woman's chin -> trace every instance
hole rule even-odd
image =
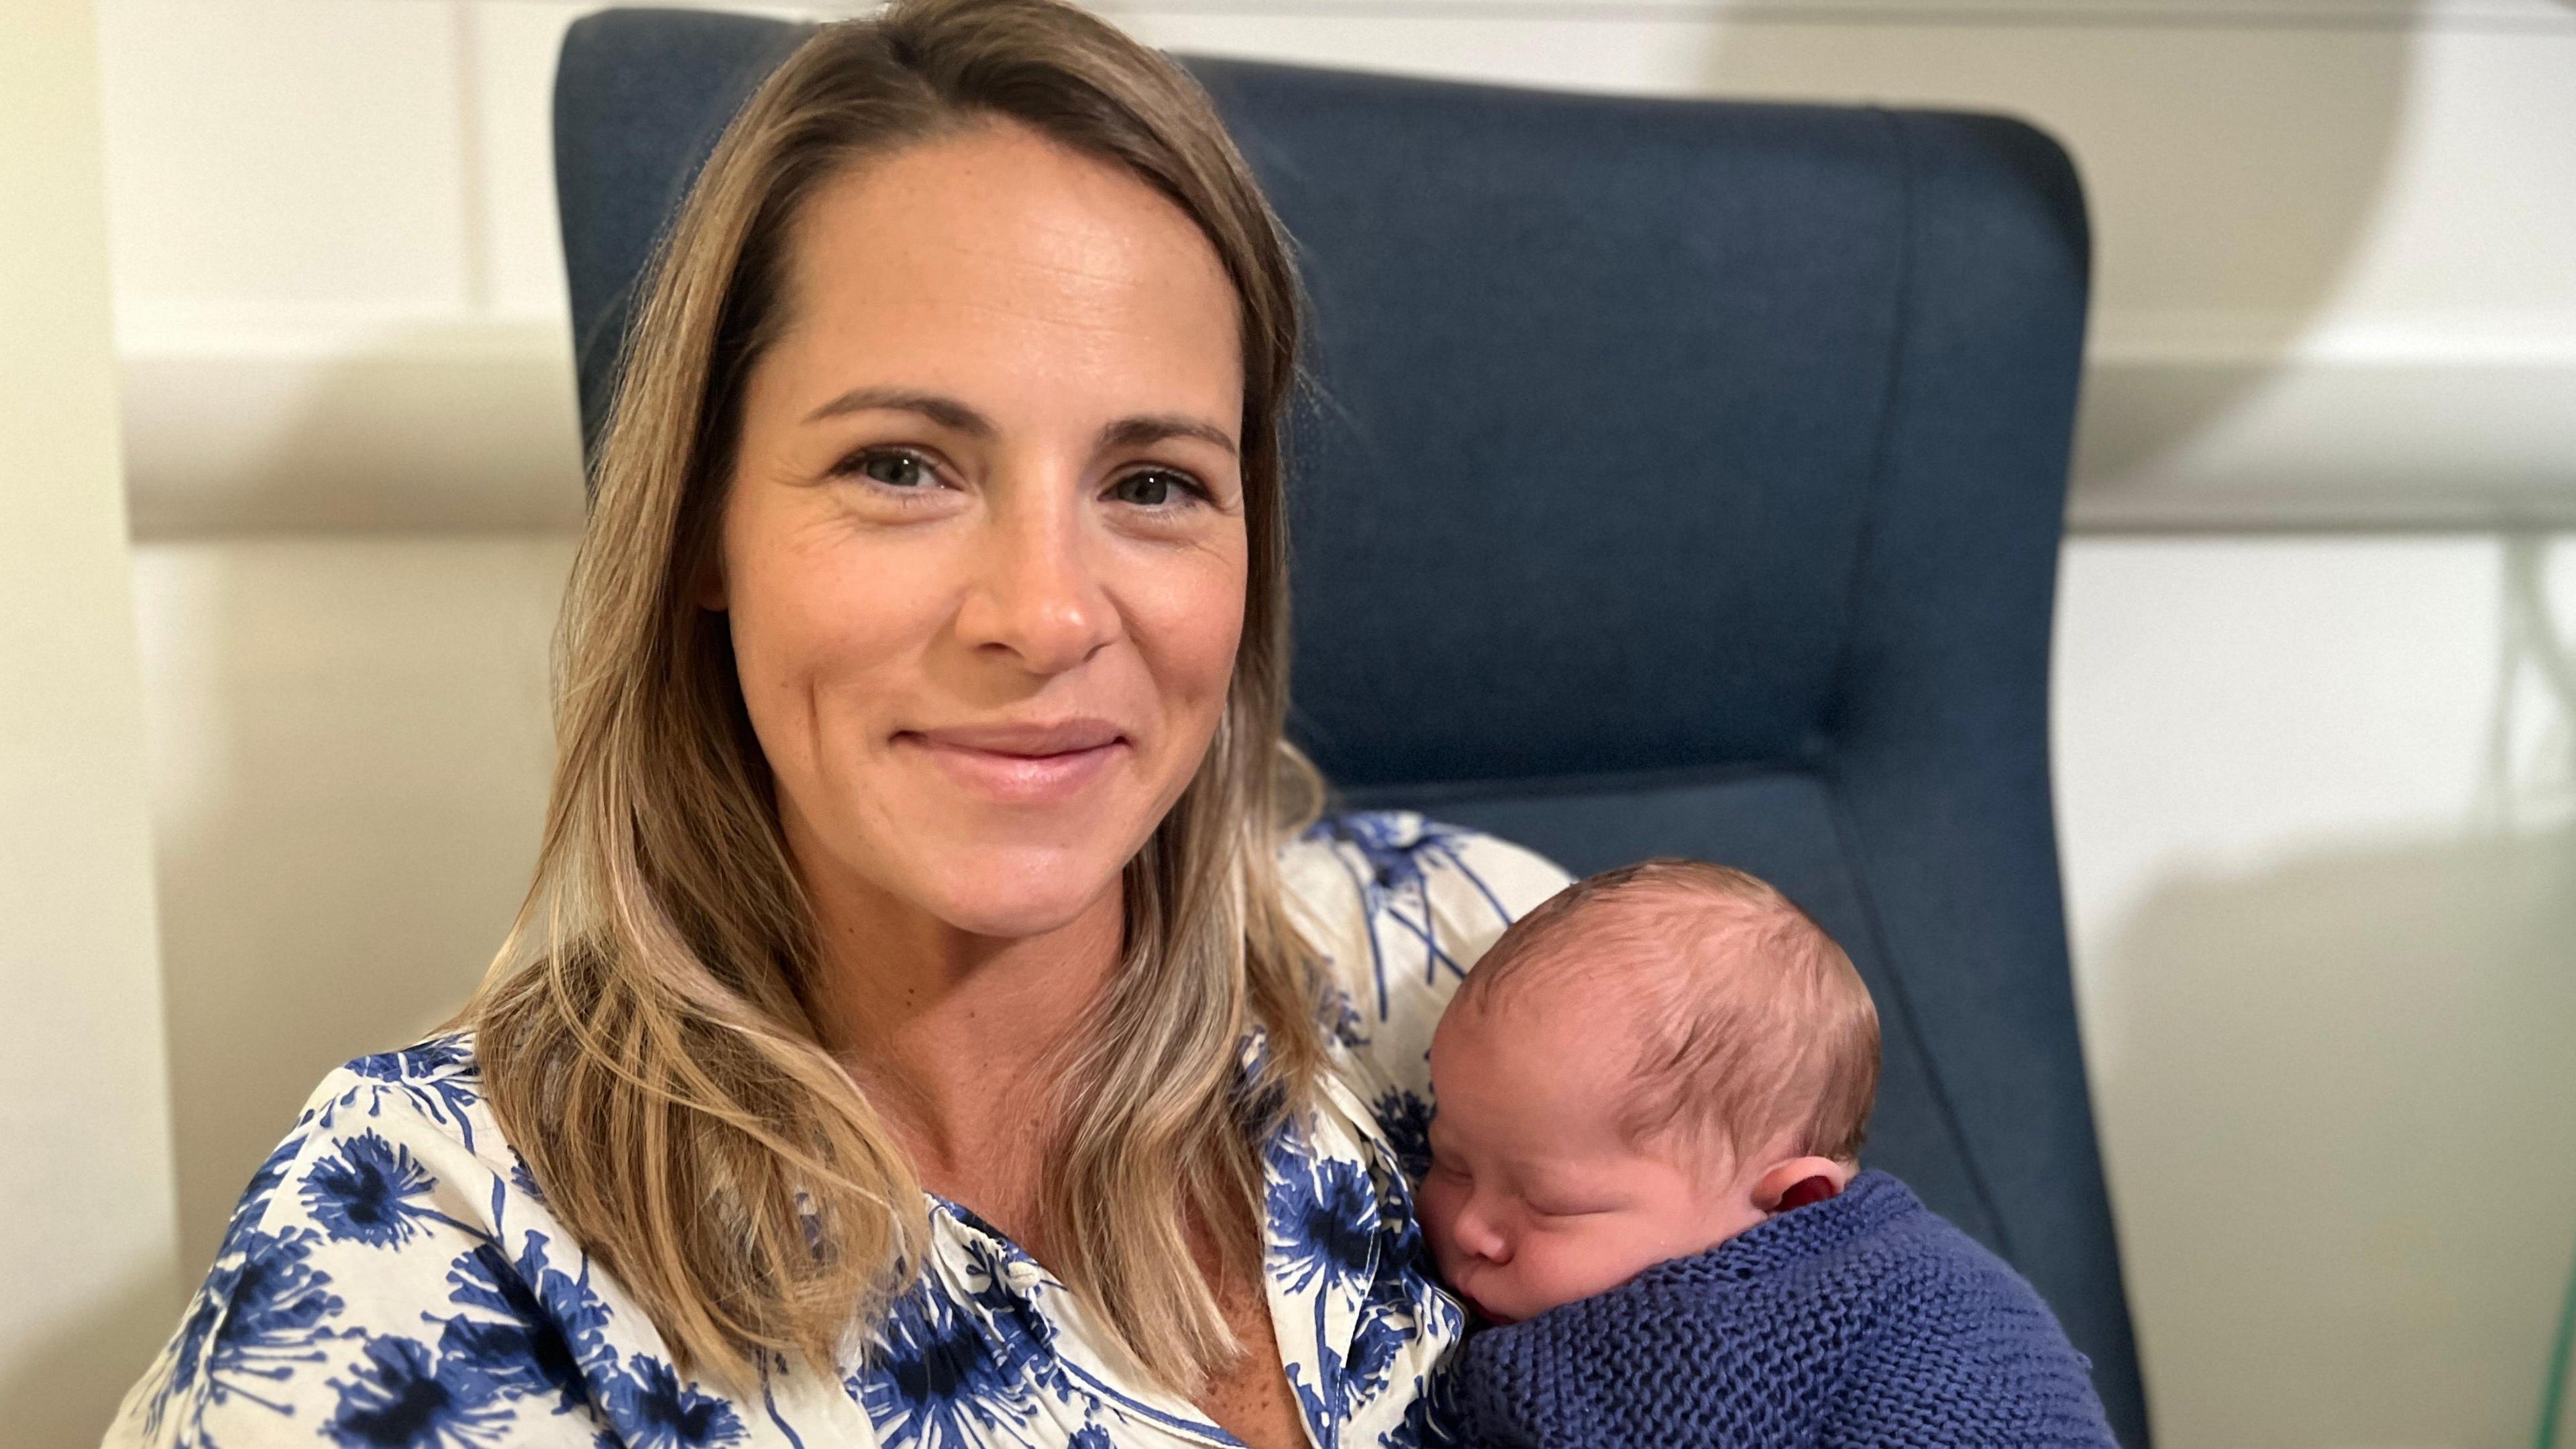
[[[942,880],[923,903],[950,926],[972,935],[1003,939],[1024,939],[1046,935],[1074,925],[1109,896],[1114,900],[1123,862],[1068,858],[1056,852],[1010,853],[956,863],[941,873]]]

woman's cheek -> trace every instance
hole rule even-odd
[[[1230,683],[1234,661],[1240,645],[1246,582],[1245,547],[1239,531],[1205,546],[1158,553],[1133,560],[1136,571],[1121,603],[1168,689],[1199,700],[1222,697]]]

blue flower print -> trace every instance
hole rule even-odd
[[[613,1379],[603,1407],[628,1449],[718,1449],[742,1439],[745,1427],[727,1400],[683,1383],[671,1365],[640,1352],[630,1356],[629,1371]]]
[[[1014,1285],[1014,1268],[1029,1261],[1017,1248],[998,1236],[973,1238],[964,1246],[970,1297],[988,1314],[988,1324],[998,1342],[998,1357],[1007,1362],[1040,1363],[1054,1354],[1054,1326]]]
[[[359,1060],[334,1073],[245,1191],[212,1273],[108,1440],[110,1449],[239,1449],[288,1440],[339,1449],[516,1449],[542,1443],[588,1449],[827,1449],[850,1435],[898,1449],[1206,1449],[1226,1436],[1164,1388],[1134,1379],[1095,1315],[1005,1237],[931,1195],[917,1279],[874,1323],[851,1325],[869,1347],[831,1367],[773,1355],[758,1391],[739,1398],[687,1380],[662,1332],[568,1236],[485,1099],[470,1033]],[[1420,1169],[1428,1101],[1421,1048],[1459,968],[1495,928],[1494,891],[1513,905],[1557,880],[1541,863],[1400,814],[1328,821],[1321,842],[1295,846],[1282,880],[1314,897],[1298,917],[1338,965],[1314,1009],[1333,1038],[1334,1077],[1314,1093],[1291,1091],[1258,1029],[1244,1032],[1240,1090],[1220,1107],[1261,1138],[1262,1285],[1307,1431],[1322,1449],[1433,1449],[1450,1422],[1416,1400],[1460,1336],[1459,1309],[1433,1283],[1412,1218],[1407,1168]]]
[[[458,1355],[434,1354],[428,1346],[407,1337],[385,1336],[368,1340],[363,1359],[345,1380],[334,1378],[329,1385],[340,1394],[337,1410],[322,1431],[346,1449],[469,1449],[494,1443],[513,1417],[509,1409],[494,1402],[494,1387],[471,1363]]]
[[[1438,1296],[1404,1248],[1404,1234],[1380,1228],[1373,1275],[1364,1292],[1346,1353],[1336,1353],[1329,1344],[1322,1344],[1316,1380],[1304,1396],[1329,1409],[1335,1422],[1349,1419],[1361,1406],[1387,1390],[1406,1347],[1419,1338],[1422,1298]],[[1318,1422],[1318,1435],[1326,1434],[1326,1424]],[[1410,1233],[1410,1219],[1398,1219]]]
[[[473,1126],[467,1110],[479,1101],[479,1068],[462,1033],[433,1038],[404,1049],[360,1058],[346,1064],[352,1073],[402,1092],[430,1118],[457,1131],[470,1151],[474,1146]],[[354,1099],[355,1092],[342,1098],[341,1106]]]
[[[586,1401],[585,1377],[614,1373],[618,1354],[605,1340],[610,1312],[583,1279],[574,1278],[548,1263],[545,1235],[529,1232],[521,1260],[513,1265],[495,1244],[480,1244],[454,1261],[448,1275],[453,1303],[500,1315],[497,1319],[460,1315],[447,1320],[440,1351],[467,1356],[503,1393],[556,1397],[556,1412],[568,1412]]]
[[[266,1356],[314,1357],[302,1351],[315,1340],[325,1320],[343,1309],[342,1299],[328,1291],[329,1276],[307,1262],[317,1242],[311,1230],[297,1227],[272,1235],[255,1229],[245,1235],[239,1261],[209,1278],[223,1289],[214,1296],[229,1303],[208,1360],[215,1371],[247,1369]]]
[[[400,1247],[421,1231],[418,1219],[449,1221],[436,1210],[414,1200],[430,1192],[436,1181],[413,1158],[408,1147],[390,1143],[371,1130],[345,1140],[339,1152],[319,1159],[307,1173],[301,1193],[308,1212],[332,1239],[359,1241],[378,1248]]]
[[[1023,1426],[1035,1412],[1036,1377],[1044,1360],[1038,1338],[1024,1331],[991,1334],[969,1309],[951,1299],[940,1285],[926,1277],[890,1309],[871,1360],[844,1383],[879,1430],[888,1449],[975,1449],[985,1442],[985,1431]]]
[[[546,1199],[540,1185],[522,1157],[513,1148],[508,1176],[511,1187],[530,1201],[540,1206],[545,1205]]]
[[[1515,916],[1465,861],[1469,834],[1404,813],[1364,812],[1321,818],[1302,837],[1347,845],[1357,852],[1364,868],[1350,869],[1361,898],[1375,981],[1377,1018],[1386,1020],[1392,1008],[1386,976],[1387,960],[1379,935],[1381,924],[1399,928],[1421,943],[1426,983],[1443,971],[1463,979],[1465,968],[1441,941],[1431,903],[1430,871],[1435,867],[1468,883],[1507,925]]]
[[[419,1079],[432,1079],[473,1069],[471,1055],[457,1035],[429,1039],[402,1050],[371,1055],[348,1063],[349,1069],[362,1075],[389,1082]]]
[[[1339,1449],[1341,1416],[1328,1399],[1339,1399],[1327,1386],[1340,1378],[1340,1366],[1337,1356],[1328,1345],[1320,1347],[1320,1361],[1314,1366],[1321,1382],[1310,1386],[1300,1364],[1293,1363],[1286,1365],[1287,1377],[1312,1434],[1321,1449]]]
[[[1421,1337],[1426,1323],[1449,1335],[1464,1326],[1455,1307],[1431,1280],[1424,1266],[1421,1240],[1409,1213],[1384,1219],[1402,1227],[1381,1229],[1375,1275],[1364,1294],[1344,1366],[1343,1396],[1352,1404],[1385,1390],[1406,1347]]]
[[[1407,1408],[1404,1417],[1383,1439],[1381,1449],[1459,1449],[1460,1442],[1449,1429],[1458,1417],[1454,1364],[1445,1364],[1434,1369]]]
[[[147,1411],[147,1425],[156,1429],[169,1403],[203,1378],[209,1401],[218,1404],[235,1395],[284,1414],[287,1407],[260,1392],[260,1387],[286,1381],[296,1364],[323,1361],[317,1342],[328,1334],[327,1322],[345,1309],[343,1299],[328,1290],[329,1276],[307,1261],[319,1237],[308,1228],[292,1227],[275,1234],[249,1227],[235,1236],[234,1255],[219,1260],[200,1291],[174,1345],[172,1371]]]
[[[1356,1050],[1370,1045],[1364,1019],[1349,994],[1337,988],[1326,988],[1321,1006],[1320,1018],[1328,1034],[1344,1047]]]
[[[1365,1282],[1373,1266],[1378,1219],[1378,1193],[1361,1164],[1347,1159],[1308,1156],[1297,1147],[1294,1133],[1285,1129],[1275,1137],[1269,1154],[1273,1173],[1266,1200],[1272,1274],[1290,1291],[1302,1294],[1320,1281],[1326,1291],[1339,1284]]]
[[[1400,817],[1383,811],[1324,816],[1308,829],[1305,837],[1348,844],[1356,847],[1371,870],[1366,887],[1380,894],[1418,887],[1424,878],[1417,853],[1425,841],[1421,835],[1405,831]]]
[[[307,1140],[303,1133],[289,1135],[263,1162],[250,1179],[231,1216],[217,1252],[219,1258],[229,1253],[242,1233],[261,1220],[293,1160]]]
[[[217,1268],[194,1298],[168,1353],[169,1374],[151,1398],[146,1413],[147,1428],[156,1428],[171,1398],[184,1393],[195,1383],[210,1333],[225,1317],[228,1293],[236,1287],[243,1262],[247,1261],[256,1224],[261,1221],[294,1156],[306,1141],[301,1133],[290,1135],[256,1170],[231,1215],[216,1252]]]
[[[1364,1312],[1356,1325],[1340,1385],[1345,1413],[1384,1389],[1409,1337],[1410,1315],[1404,1312],[1386,1313],[1381,1303],[1379,1312]]]
[[[1431,1168],[1431,1152],[1428,1133],[1433,1112],[1430,1105],[1412,1092],[1392,1087],[1370,1103],[1374,1117],[1384,1133],[1406,1180],[1418,1183]]]

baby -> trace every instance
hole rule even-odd
[[[2034,1290],[2000,1260],[1923,1206],[1897,1178],[1856,1166],[1880,1066],[1876,1009],[1846,954],[1779,892],[1739,870],[1661,859],[1580,881],[1520,920],[1478,962],[1438,1027],[1431,1049],[1433,1164],[1419,1194],[1420,1215],[1448,1283],[1494,1325],[1469,1337],[1454,1382],[1460,1426],[1472,1446],[1579,1446],[2112,1446],[2088,1370]]]

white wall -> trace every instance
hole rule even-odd
[[[2529,1442],[2552,1323],[2576,1243],[2576,781],[2576,676],[2569,652],[2535,636],[2576,629],[2576,541],[2451,538],[2311,539],[2077,539],[2064,559],[2055,706],[2059,812],[2087,1048],[2155,1411],[2170,1445],[2517,1445]]]
[[[129,552],[118,459],[116,381],[110,333],[94,11],[88,0],[16,0],[0,44],[0,276],[0,620],[0,1012],[8,1030],[0,1068],[0,1225],[8,1247],[0,1297],[0,1439],[36,1449],[90,1442],[170,1320],[177,1290],[167,1097]]]
[[[454,1011],[493,954],[527,885],[552,756],[547,706],[547,643],[572,540],[551,535],[375,535],[163,540],[139,548],[135,579],[149,715],[168,1004],[178,1023],[168,1046],[184,1256],[193,1271],[209,1260],[232,1201],[323,1072],[351,1056],[413,1040]]]
[[[2576,627],[2576,546],[2510,527],[2576,520],[2576,12],[2561,0],[1983,0],[1775,5],[1636,0],[1179,0],[1120,10],[1149,39],[1194,49],[1607,89],[1963,103],[2026,113],[2069,142],[2092,190],[2100,262],[2083,474],[2062,594],[2057,711],[2061,822],[2087,1037],[2158,1420],[2169,1445],[2507,1445],[2528,1437],[2551,1304],[2576,1243],[2572,952],[2576,923],[2568,699],[2544,690],[2532,579],[2555,570],[2560,628]],[[545,121],[553,45],[580,6],[548,0],[104,0],[110,189],[165,932],[184,1258],[202,1264],[232,1195],[325,1066],[416,1032],[479,975],[522,885],[545,774],[545,635],[579,505]],[[2412,521],[2449,532],[2294,536],[2281,528]],[[2180,523],[2268,532],[2124,537],[2100,529]]]

